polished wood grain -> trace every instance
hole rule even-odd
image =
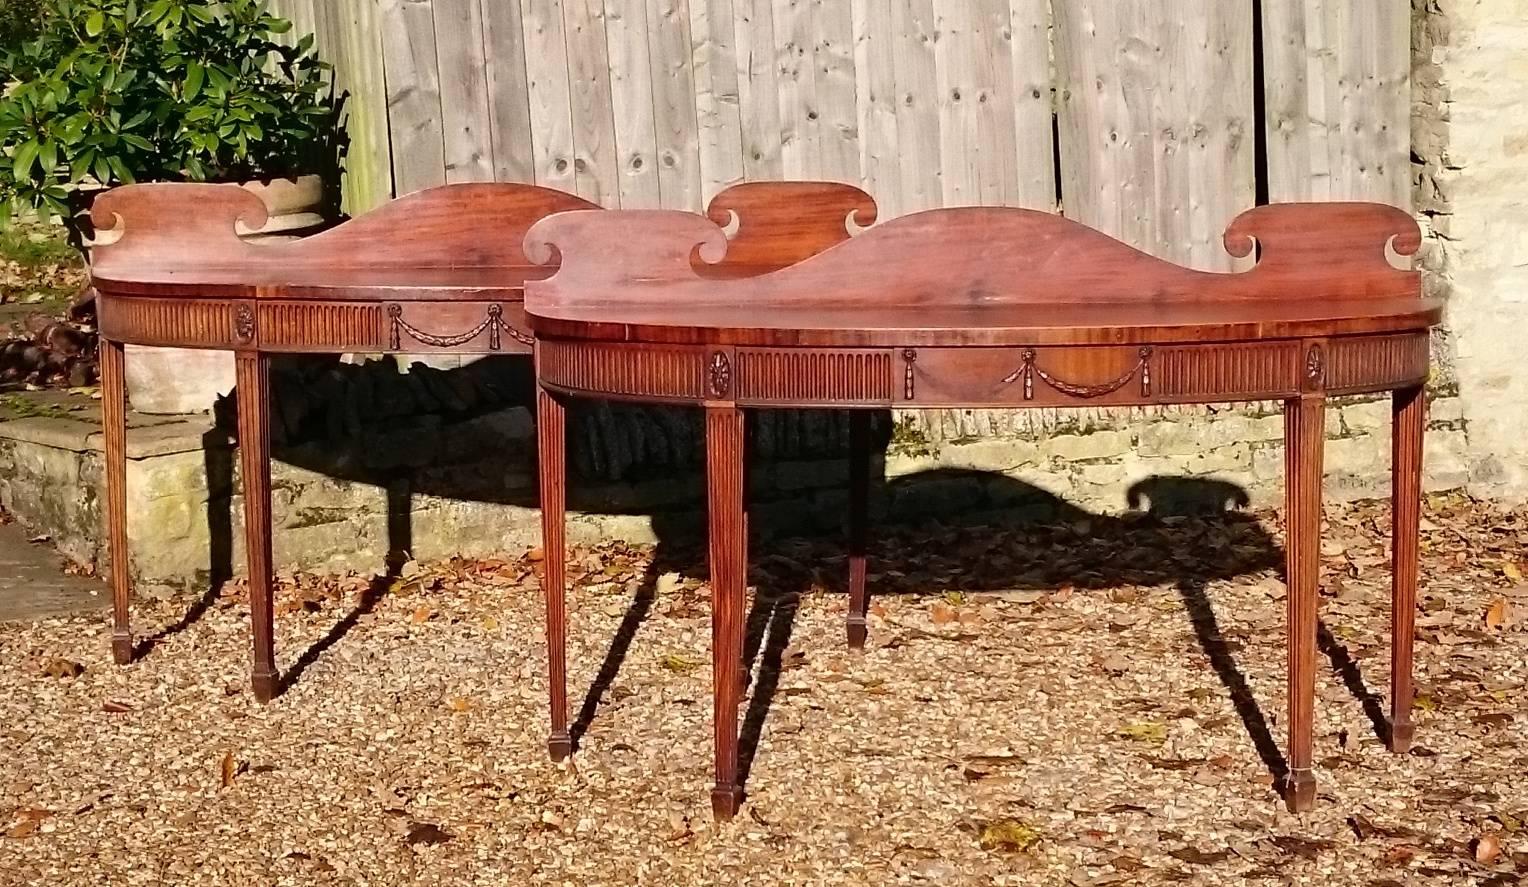
[[[1293,812],[1304,812],[1314,804],[1316,785],[1312,767],[1312,735],[1319,576],[1319,553],[1325,398],[1317,394],[1284,402],[1286,467],[1285,531],[1288,640],[1287,691],[1288,771],[1285,788],[1286,803]]]
[[[104,467],[106,498],[106,524],[113,608],[112,648],[114,661],[119,665],[131,662],[133,655],[133,638],[130,625],[130,575],[129,550],[126,535],[126,440],[124,349],[122,344],[101,339],[99,343],[100,380],[102,395]]]
[[[747,536],[744,496],[745,450],[743,413],[733,404],[719,404],[706,407],[707,491],[711,570],[715,780],[711,796],[713,812],[717,819],[728,820],[736,814],[743,800],[738,767],[738,716],[744,678],[741,672],[744,640]]]
[[[1414,734],[1411,712],[1413,697],[1413,648],[1418,577],[1418,557],[1423,444],[1425,434],[1426,396],[1421,385],[1396,390],[1393,395],[1392,455],[1392,624],[1390,749],[1398,754],[1410,750]]]
[[[549,641],[547,650],[551,731],[548,740],[548,751],[553,760],[563,760],[572,753],[572,742],[568,726],[568,709],[566,683],[566,577],[565,510],[567,481],[566,460],[567,435],[565,409],[553,394],[545,389],[538,389],[537,399],[538,477],[543,539],[542,564],[542,585],[546,615],[545,631]]]
[[[147,183],[121,187],[102,194],[92,206],[92,219],[104,243],[92,250],[92,275],[98,289],[112,294],[265,299],[310,298],[378,300],[380,290],[391,300],[511,297],[527,274],[541,274],[524,258],[520,235],[534,221],[554,212],[599,208],[577,196],[536,186],[489,183],[454,184],[415,192],[323,233],[284,243],[254,243],[239,238],[239,230],[258,230],[268,219],[260,198],[238,186],[177,183]]]
[[[1276,400],[1285,402],[1288,621],[1286,801],[1293,811],[1309,810],[1316,796],[1312,749],[1325,403],[1332,395],[1383,391],[1418,392],[1428,377],[1430,328],[1441,317],[1441,303],[1421,298],[1417,272],[1396,266],[1420,246],[1416,223],[1400,210],[1371,203],[1265,205],[1241,214],[1225,233],[1230,255],[1257,259],[1246,272],[1207,274],[1163,262],[1065,219],[1018,209],[966,208],[921,213],[884,223],[777,270],[736,277],[712,272],[734,254],[717,217],[646,211],[555,214],[531,226],[525,255],[557,271],[526,283],[525,317],[537,340],[539,385],[553,395],[695,405],[707,412],[716,721],[714,811],[722,819],[734,815],[739,798],[733,634],[746,568],[746,526],[741,500],[742,455],[733,452],[739,412],[746,408],[835,407],[859,411],[851,427],[848,643],[862,647],[867,633],[865,572],[866,408],[1120,406]],[[1420,463],[1420,395],[1397,395],[1394,723],[1392,747],[1409,742],[1410,661]]]
[[[871,458],[870,413],[862,411],[850,413],[848,533],[848,612],[846,627],[848,645],[853,649],[863,649],[868,635],[868,592],[867,583],[868,505]]]
[[[257,700],[264,702],[273,698],[280,690],[274,655],[273,602],[274,586],[270,524],[271,490],[269,386],[269,356],[244,351],[236,357],[236,389],[239,402],[238,419],[238,441],[242,487],[252,644],[251,688]]]
[[[266,700],[279,690],[272,625],[268,364],[271,353],[344,350],[536,353],[552,756],[572,753],[567,717],[565,569],[566,397],[689,404],[705,410],[713,606],[715,815],[730,818],[741,804],[737,716],[746,680],[742,652],[747,562],[746,409],[824,407],[851,409],[848,641],[858,647],[867,634],[868,409],[902,408],[1150,405],[1272,399],[1285,401],[1288,459],[1289,703],[1286,796],[1296,810],[1315,801],[1311,748],[1324,404],[1333,394],[1396,392],[1394,619],[1392,748],[1409,744],[1417,512],[1429,330],[1442,312],[1438,302],[1421,298],[1417,272],[1394,266],[1419,248],[1417,226],[1401,211],[1369,203],[1261,206],[1236,218],[1225,235],[1227,253],[1256,260],[1240,273],[1205,273],[1166,263],[1064,219],[1018,209],[968,208],[922,213],[874,226],[875,204],[859,189],[819,182],[740,186],[718,194],[707,217],[669,212],[599,212],[572,195],[515,185],[461,185],[412,195],[321,235],[287,244],[252,247],[236,235],[265,221],[257,200],[233,186],[137,185],[102,195],[95,207],[97,225],[117,240],[99,248],[94,280],[99,297],[114,605],[113,648],[119,659],[130,653],[121,352],[123,342],[231,349],[238,354],[239,425],[250,580],[254,694]]]
[[[723,282],[706,278],[696,268],[725,262],[729,248],[723,229],[693,214],[658,211],[553,215],[530,227],[525,254],[536,262],[559,263],[555,274],[528,287],[527,302],[540,337],[766,346],[868,346],[1112,344],[1127,336],[1131,343],[1199,342],[1375,333],[1426,328],[1441,317],[1441,302],[1418,299],[1418,272],[1392,267],[1386,250],[1408,257],[1420,247],[1416,224],[1402,211],[1374,203],[1264,205],[1236,217],[1224,237],[1228,252],[1243,256],[1258,252],[1257,265],[1243,273],[1204,273],[1169,264],[1059,216],[1015,208],[975,207],[929,211],[901,217],[779,271]]]
[[[269,402],[261,366],[269,354],[343,351],[478,354],[530,354],[533,342],[522,306],[524,283],[551,271],[526,259],[521,243],[530,224],[553,213],[598,209],[592,202],[553,189],[508,183],[456,184],[413,193],[326,232],[296,241],[249,243],[238,236],[266,223],[265,207],[253,194],[235,185],[160,183],[119,187],[100,196],[92,207],[101,242],[93,250],[92,270],[103,350],[103,417],[106,421],[108,544],[114,566],[128,564],[125,492],[125,396],[120,369],[122,343],[233,350],[241,355],[238,422],[252,444],[242,458],[268,462]],[[735,255],[713,269],[720,279],[760,273],[801,260],[875,220],[875,203],[859,188],[834,183],[788,182],[747,184],[723,190],[713,198],[711,215],[734,225]],[[257,694],[266,699],[278,691],[270,615],[269,468],[263,474],[245,461],[250,495],[246,498]],[[548,743],[554,757],[572,750],[566,727],[562,533],[547,531],[548,610],[554,732]],[[129,571],[123,566],[113,571],[115,656],[124,663],[132,656]],[[544,448],[562,440],[557,402],[549,397],[540,409],[548,420],[540,435]],[[565,455],[543,451],[543,485],[565,475]],[[542,491],[551,509],[562,508],[564,481]]]

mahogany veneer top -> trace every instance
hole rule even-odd
[[[558,267],[554,275],[526,283],[526,308],[533,329],[543,336],[674,343],[829,346],[1079,344],[1315,337],[1425,329],[1441,319],[1442,302],[1420,298],[1419,274],[1392,266],[1386,248],[1404,257],[1420,248],[1415,220],[1399,209],[1367,202],[1264,205],[1242,214],[1230,224],[1223,242],[1233,257],[1257,256],[1254,267],[1239,273],[1202,273],[1159,260],[1087,227],[1054,215],[1013,208],[975,207],[929,211],[892,220],[785,268],[745,278],[718,281],[708,267],[725,262],[729,245],[718,226],[694,214],[656,211],[557,214],[532,225],[525,242],[528,257]]]
[[[230,184],[150,183],[116,188],[98,197],[91,216],[106,242],[93,249],[92,276],[95,287],[107,295],[135,297],[248,298],[393,301],[406,300],[519,300],[526,281],[547,276],[554,270],[529,261],[523,251],[524,234],[533,223],[556,212],[599,209],[595,204],[561,191],[515,183],[479,183],[446,185],[409,194],[325,232],[293,241],[250,243],[238,237],[238,227],[256,231],[268,221],[265,205],[252,192]],[[734,186],[715,195],[708,208],[710,219],[735,225],[727,261],[705,272],[713,279],[756,274],[793,263],[847,237],[846,218],[868,226],[877,214],[871,198],[855,186],[818,182],[761,182]]]

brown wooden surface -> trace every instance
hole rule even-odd
[[[1401,754],[1410,750],[1414,730],[1411,720],[1413,652],[1417,584],[1423,444],[1426,420],[1426,395],[1421,386],[1395,390],[1393,398],[1392,461],[1392,627],[1390,748]]]
[[[549,213],[598,207],[573,195],[531,185],[486,183],[448,185],[415,192],[323,233],[283,243],[250,243],[238,238],[238,224],[256,230],[266,222],[265,207],[255,195],[237,186],[176,183],[149,183],[121,187],[102,194],[92,206],[92,219],[103,240],[115,240],[92,250],[92,277],[98,290],[113,295],[189,296],[200,298],[277,298],[380,299],[430,299],[511,297],[528,274],[541,274],[523,256],[520,232]]]
[[[1405,257],[1420,245],[1416,222],[1399,210],[1374,203],[1265,205],[1242,214],[1228,227],[1224,244],[1234,256],[1258,251],[1258,264],[1243,273],[1203,273],[1164,262],[1064,218],[1023,209],[975,207],[929,211],[893,220],[787,268],[730,281],[711,280],[696,268],[724,263],[731,249],[721,228],[693,214],[659,211],[557,214],[532,225],[524,244],[530,260],[558,264],[556,274],[527,284],[527,311],[538,336],[613,340],[770,346],[1003,345],[1187,342],[1340,335],[1426,328],[1441,317],[1441,302],[1419,299],[1419,273],[1391,266],[1386,247]]]
[[[100,379],[102,396],[107,535],[113,608],[112,656],[117,664],[127,664],[133,657],[133,643],[129,615],[131,570],[126,532],[126,435],[124,349],[122,345],[102,338],[99,342]]]
[[[1319,395],[1289,399],[1284,406],[1286,463],[1285,532],[1288,627],[1287,650],[1287,775],[1284,790],[1287,804],[1294,813],[1309,810],[1314,803],[1316,789],[1312,758],[1318,590],[1325,399]]]
[[[100,296],[115,650],[128,649],[121,342],[238,350],[239,424],[251,595],[254,688],[262,700],[279,690],[272,640],[268,362],[273,351],[527,351],[534,341],[537,357],[553,756],[570,754],[566,692],[563,519],[566,487],[564,395],[692,404],[706,409],[714,623],[716,816],[731,817],[742,800],[736,719],[744,681],[741,656],[747,557],[745,408],[1120,405],[1277,399],[1285,401],[1288,455],[1289,702],[1287,798],[1296,810],[1315,800],[1311,755],[1323,412],[1327,396],[1396,390],[1394,620],[1392,748],[1408,744],[1417,510],[1429,331],[1442,306],[1420,298],[1417,273],[1392,267],[1387,251],[1405,258],[1419,247],[1416,224],[1397,209],[1370,204],[1297,204],[1255,208],[1233,221],[1224,240],[1232,256],[1258,255],[1248,272],[1215,275],[1177,267],[1061,218],[1015,209],[972,208],[916,214],[849,236],[874,219],[874,203],[858,189],[814,182],[738,187],[718,194],[710,217],[664,212],[550,212],[588,205],[568,195],[511,185],[457,186],[410,196],[325,234],[294,243],[256,247],[237,240],[235,223],[262,224],[259,202],[233,186],[159,185],[118,189],[96,201],[96,223],[123,236],[98,250],[95,280]],[[856,418],[852,443],[849,640],[863,643],[865,608],[864,419]]]
[[[1404,260],[1420,246],[1416,222],[1391,206],[1351,203],[1266,206],[1243,213],[1227,229],[1224,245],[1233,256],[1258,256],[1250,271],[1220,274],[1182,269],[1063,219],[1022,210],[973,208],[929,212],[891,221],[785,267],[740,278],[710,272],[732,255],[719,218],[653,211],[557,214],[534,224],[526,237],[526,255],[557,273],[526,283],[526,317],[537,338],[539,382],[544,393],[701,405],[707,418],[715,699],[715,816],[730,819],[740,804],[735,636],[747,573],[742,410],[747,407],[974,407],[1161,404],[1276,399],[1285,401],[1288,624],[1286,801],[1293,811],[1308,810],[1317,796],[1312,757],[1325,401],[1330,395],[1394,389],[1397,393],[1395,466],[1396,530],[1392,748],[1402,750],[1411,738],[1409,711],[1421,434],[1420,388],[1428,376],[1429,329],[1441,316],[1441,304],[1420,298],[1418,273],[1391,265],[1391,251]],[[848,639],[862,646],[865,634],[863,420],[852,433]],[[802,220],[802,242],[841,219]],[[754,253],[747,263],[763,267],[769,254]]]

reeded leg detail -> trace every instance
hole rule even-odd
[[[1418,578],[1418,557],[1423,440],[1425,431],[1425,393],[1421,386],[1393,392],[1392,502],[1392,631],[1390,747],[1393,752],[1404,753],[1410,749],[1414,731],[1411,720],[1414,624]]]
[[[744,415],[733,403],[706,407],[708,511],[712,594],[715,784],[712,793],[713,815],[719,820],[730,820],[737,812],[743,799],[739,778],[738,717],[741,695],[746,573],[746,535],[744,476]]]
[[[240,352],[236,358],[236,400],[246,544],[253,654],[251,682],[255,699],[266,703],[279,692],[279,680],[274,661],[271,496],[269,357],[260,353]]]
[[[126,400],[123,344],[103,339],[98,343],[102,397],[108,552],[111,566],[110,577],[113,606],[112,648],[114,661],[120,665],[129,663],[133,655],[133,640],[130,622],[130,569],[126,527]]]
[[[572,753],[572,744],[569,731],[566,683],[565,519],[566,483],[566,417],[564,405],[548,392],[538,389],[537,401],[538,474],[542,520],[543,552],[543,592],[546,614],[546,630],[551,730],[548,742],[548,753],[554,761],[564,760]]]
[[[848,553],[848,579],[849,601],[847,620],[847,640],[851,649],[863,649],[868,635],[868,595],[866,575],[866,555],[868,528],[868,493],[871,452],[870,447],[870,412],[855,410],[850,415]]]
[[[1288,586],[1288,775],[1285,798],[1292,812],[1305,812],[1315,804],[1316,784],[1312,766],[1315,667],[1324,432],[1324,398],[1317,396],[1285,401],[1286,491],[1286,570]]]

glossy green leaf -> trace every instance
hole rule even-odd
[[[19,181],[29,179],[31,169],[34,164],[41,146],[35,141],[29,141],[17,147],[13,160],[12,173],[14,178]]]

